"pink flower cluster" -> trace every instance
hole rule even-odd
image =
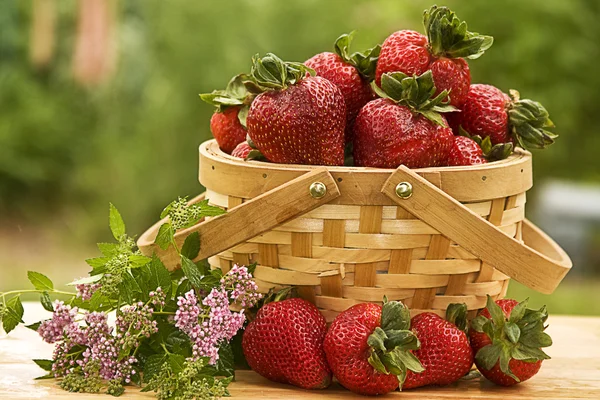
[[[214,364],[219,358],[218,354],[219,346],[222,341],[228,341],[242,328],[245,321],[244,312],[235,313],[230,310],[227,292],[222,289],[213,288],[207,297],[202,300],[202,309],[198,304],[198,300],[193,290],[186,293],[184,297],[178,297],[178,307],[175,317],[176,326],[184,332],[193,340],[193,360],[203,356],[210,358],[210,363]]]
[[[54,309],[53,318],[42,322],[37,331],[44,341],[50,343],[54,343],[63,339],[64,334],[73,330],[74,326],[77,326],[75,318],[79,309],[64,304],[64,302],[56,300],[54,303]]]
[[[222,277],[220,282],[222,287],[230,292],[230,298],[234,301],[238,303],[243,307],[251,307],[257,303],[261,299],[262,295],[258,291],[258,286],[250,273],[246,267],[235,264],[232,268],[226,275]]]
[[[91,284],[77,284],[76,287],[77,293],[77,297],[81,298],[84,301],[90,300],[93,295],[102,285],[99,283],[93,283]]]
[[[147,305],[141,302],[129,307],[125,307],[117,318],[117,324],[116,335],[113,335],[113,328],[108,325],[107,314],[103,312],[96,312],[86,313],[83,319],[86,325],[80,325],[76,319],[77,313],[77,308],[72,308],[62,302],[56,301],[52,319],[43,322],[37,330],[45,341],[56,344],[53,357],[53,373],[55,377],[65,376],[73,372],[76,367],[81,367],[85,374],[85,367],[91,362],[97,362],[100,368],[99,373],[101,379],[123,381],[128,384],[136,372],[133,367],[137,360],[134,356],[128,356],[119,361],[119,354],[123,349],[128,350],[139,345],[139,337],[148,337],[159,330],[152,318],[153,309]],[[164,301],[164,295],[160,291],[154,300],[159,304]]]
[[[247,268],[236,265],[220,280],[220,287],[212,289],[210,293],[199,304],[196,292],[192,289],[183,296],[178,297],[178,308],[175,315],[175,325],[189,336],[193,343],[193,358],[206,357],[210,358],[210,363],[214,364],[218,359],[219,346],[222,342],[231,340],[242,327],[245,321],[244,309],[237,313],[230,310],[230,302],[238,302],[244,307],[249,307],[255,304],[262,296],[257,292],[258,288]]]

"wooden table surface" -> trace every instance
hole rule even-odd
[[[600,317],[550,316],[548,332],[554,339],[554,345],[546,350],[553,359],[545,361],[539,374],[525,383],[508,388],[495,386],[484,379],[463,380],[451,386],[440,388],[423,388],[402,392],[396,392],[381,397],[404,399],[555,399],[600,399]],[[98,395],[71,394],[62,390],[51,380],[34,381],[34,378],[45,373],[30,360],[34,358],[51,358],[53,345],[44,343],[36,333],[21,326],[9,335],[0,334],[0,398],[16,399],[31,398],[70,399],[97,397]],[[237,371],[237,381],[229,386],[233,398],[282,399],[337,399],[366,398],[354,394],[335,384],[323,391],[306,391],[287,385],[271,383],[251,371]],[[37,304],[25,303],[25,321],[29,323],[48,316]],[[153,398],[153,393],[139,393],[136,389],[128,388],[123,398]]]

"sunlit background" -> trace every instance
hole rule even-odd
[[[333,42],[340,34],[356,29],[354,49],[358,50],[375,45],[396,29],[421,29],[421,14],[434,0],[367,0],[362,1],[272,0],[190,1],[136,0],[0,0],[0,290],[26,286],[26,269],[43,271],[59,282],[87,274],[85,259],[97,255],[93,243],[110,239],[107,223],[109,201],[113,202],[124,216],[130,233],[140,233],[156,219],[164,206],[178,196],[199,194],[202,190],[197,180],[197,145],[210,137],[209,119],[213,109],[198,99],[198,94],[224,87],[232,75],[247,71],[252,54],[272,52],[287,60],[303,61],[321,51],[331,51]],[[445,2],[475,31],[495,36],[495,44],[481,59],[470,62],[473,81],[491,83],[505,90],[517,88],[523,96],[544,103],[561,135],[554,147],[534,154],[535,188],[528,193],[528,216],[550,233],[571,254],[576,266],[553,296],[543,296],[512,282],[508,293],[520,299],[530,295],[535,305],[548,304],[551,312],[600,315],[600,303],[591,301],[600,289],[600,135],[597,123],[600,103],[600,23],[600,3],[596,0],[560,0],[450,1]]]

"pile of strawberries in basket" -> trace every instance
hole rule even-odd
[[[445,319],[431,312],[416,315],[411,319],[410,312],[401,302],[384,300],[382,305],[367,303],[358,304],[339,314],[328,329],[325,319],[314,305],[300,298],[268,303],[259,310],[255,318],[245,329],[242,344],[245,357],[252,369],[261,375],[273,381],[291,384],[307,389],[325,389],[331,384],[333,375],[346,389],[364,395],[380,395],[399,389],[409,389],[430,385],[449,385],[468,375],[474,363],[481,374],[498,385],[509,386],[529,379],[539,371],[542,361],[549,358],[541,348],[552,345],[551,338],[544,332],[547,315],[545,306],[538,310],[528,309],[526,303],[508,299],[493,301],[489,295],[486,308],[468,324],[466,304],[449,304]]]
[[[222,150],[237,157],[288,164],[337,165],[352,165],[365,167],[394,168],[403,165],[412,168],[443,166],[473,165],[506,158],[517,146],[528,149],[543,148],[553,143],[556,135],[549,130],[554,127],[545,108],[538,102],[519,98],[519,93],[511,89],[510,96],[494,86],[483,84],[472,84],[470,70],[466,59],[476,59],[491,47],[494,38],[466,30],[468,25],[446,7],[434,6],[424,12],[424,34],[405,29],[392,33],[383,43],[363,52],[349,53],[353,33],[342,35],[334,42],[335,53],[325,52],[315,55],[303,63],[284,61],[272,53],[252,58],[251,74],[241,74],[233,78],[225,89],[201,95],[201,99],[217,107],[211,121],[211,130]]]

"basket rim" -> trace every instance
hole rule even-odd
[[[245,167],[263,169],[285,171],[304,171],[308,172],[314,169],[325,167],[332,172],[337,172],[358,173],[362,172],[369,173],[390,173],[395,168],[379,168],[352,166],[334,166],[291,164],[284,164],[260,161],[256,160],[244,160],[226,153],[221,150],[217,143],[216,139],[210,139],[200,144],[199,149],[200,154],[208,158]],[[530,152],[517,146],[514,151],[508,158],[483,164],[467,166],[450,166],[417,168],[412,170],[418,173],[445,172],[443,173],[462,172],[487,171],[505,167],[519,163],[532,156]]]

